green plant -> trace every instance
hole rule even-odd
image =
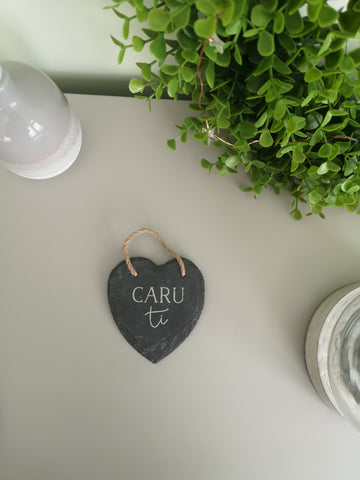
[[[138,52],[147,44],[154,59],[151,63],[138,63],[143,79],[131,79],[129,86],[131,92],[144,99],[160,99],[164,91],[176,101],[181,93],[192,98],[192,114],[184,118],[176,138],[168,141],[168,146],[175,150],[177,139],[186,142],[189,132],[196,140],[222,148],[216,163],[201,159],[201,165],[210,172],[215,166],[220,177],[235,173],[241,168],[248,172],[252,186],[241,188],[257,196],[269,184],[277,195],[285,187],[294,199],[291,213],[296,220],[302,217],[298,202],[308,203],[310,208],[308,215],[317,214],[324,218],[323,208],[327,206],[345,207],[352,212],[359,212],[360,196],[360,46],[349,48],[349,39],[360,40],[360,0],[350,0],[344,11],[336,11],[324,0],[155,0],[149,8],[140,0],[114,1],[110,7],[123,22],[123,39],[128,40],[130,21],[147,22],[147,27],[142,29],[143,36],[133,36],[128,45],[113,37],[120,49],[118,61],[122,61],[128,47]],[[121,11],[124,2],[134,7],[134,15],[129,17]]]

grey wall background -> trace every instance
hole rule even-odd
[[[65,92],[123,95],[128,95],[128,79],[139,74],[136,62],[146,59],[146,53],[127,55],[122,64],[118,66],[117,59],[118,49],[109,38],[111,34],[121,39],[122,23],[111,10],[104,9],[105,6],[113,4],[111,0],[31,0],[1,0],[0,9],[0,60],[16,60],[31,64],[51,76]],[[133,28],[131,34],[136,34]]]
[[[122,65],[117,64],[118,49],[110,39],[110,33],[121,40],[122,21],[110,10],[103,10],[105,6],[113,4],[111,0],[1,0],[0,9],[0,60],[16,60],[31,64],[51,76],[64,92],[121,95],[130,95],[127,86],[130,78],[139,74],[135,63],[146,60],[149,56],[146,52],[139,54],[128,51]],[[346,5],[346,0],[334,0],[330,2],[336,9]],[[132,27],[131,36],[140,31],[140,25]]]

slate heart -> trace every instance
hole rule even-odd
[[[139,257],[131,258],[131,263],[138,273],[136,277],[131,274],[124,260],[111,271],[108,282],[108,298],[111,311],[116,324],[123,335],[130,345],[142,355],[153,363],[157,363],[175,350],[186,338],[194,328],[200,316],[204,301],[204,279],[199,269],[190,261],[183,258],[186,274],[183,278],[180,274],[178,262],[174,259],[163,265],[157,265],[149,259]]]

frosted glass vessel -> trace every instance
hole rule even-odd
[[[330,295],[318,308],[314,314],[309,325],[306,338],[305,351],[306,362],[309,375],[315,388],[323,400],[349,421],[360,431],[360,284],[354,284],[343,288]]]
[[[80,124],[70,107],[66,98],[53,81],[43,73],[28,65],[18,62],[1,62],[0,67],[0,163],[14,173],[32,179],[46,179],[60,174],[70,167],[77,157],[80,151],[82,136]]]

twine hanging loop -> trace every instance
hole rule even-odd
[[[128,253],[128,248],[129,244],[133,239],[136,236],[143,233],[149,233],[153,235],[160,243],[164,249],[176,259],[179,265],[181,276],[184,277],[186,273],[184,263],[180,256],[176,253],[168,248],[158,233],[153,230],[149,228],[143,228],[134,232],[128,236],[124,242],[122,250],[123,252],[123,256],[125,260],[127,266],[131,274],[136,277],[138,274],[134,268],[130,260]]]

